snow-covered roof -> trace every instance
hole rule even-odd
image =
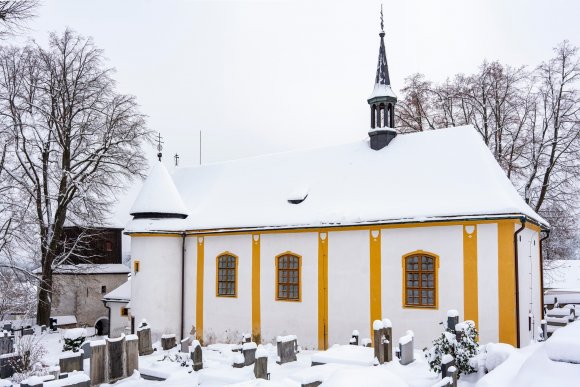
[[[185,219],[135,219],[128,225],[127,232],[197,230],[238,228],[290,228],[379,223],[428,221],[455,218],[463,219],[490,216],[526,216],[547,225],[522,199],[473,127],[466,126],[409,134],[398,135],[387,147],[377,151],[370,149],[368,139],[348,144],[323,148],[289,152],[199,166],[177,168],[172,177],[176,188],[187,206],[189,217]],[[296,198],[297,190],[308,195],[297,205],[288,201]]]
[[[390,85],[386,85],[378,83],[374,85],[374,88],[372,93],[368,99],[372,99],[378,97],[392,97],[396,99],[397,98]]]
[[[559,289],[563,290],[568,289],[580,292],[580,260],[552,260],[549,265],[550,269],[544,271],[544,288]]]
[[[131,215],[142,213],[171,214],[187,215],[187,210],[178,192],[173,183],[172,178],[163,164],[159,162],[152,168],[139,193],[130,211]]]
[[[130,279],[120,286],[108,293],[103,297],[103,300],[108,301],[114,301],[129,302],[131,299],[131,284]]]
[[[53,272],[55,274],[126,274],[130,273],[130,268],[123,264],[78,264],[76,265],[61,265],[56,268]],[[40,274],[42,269],[38,268],[33,271],[36,274]]]

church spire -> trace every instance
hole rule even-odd
[[[381,30],[379,34],[380,38],[380,43],[379,52],[375,82],[372,94],[367,101],[371,110],[371,130],[369,134],[371,138],[371,148],[377,150],[381,149],[387,145],[395,137],[396,133],[394,130],[395,124],[395,116],[394,111],[397,100],[397,98],[391,88],[384,38],[385,36],[382,6],[381,5],[380,20]]]

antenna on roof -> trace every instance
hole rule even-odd
[[[162,156],[162,152],[163,148],[162,144],[163,144],[162,138],[160,134],[161,133],[158,133],[157,146],[158,153],[157,156],[160,162],[161,162]]]
[[[178,166],[179,160],[179,155],[176,153],[174,156],[175,162],[175,166]]]
[[[381,26],[381,31],[385,32],[384,31],[383,11],[383,5],[381,4],[380,18]]]

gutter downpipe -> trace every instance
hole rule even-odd
[[[520,348],[520,321],[519,298],[519,272],[518,263],[519,259],[518,248],[518,234],[525,228],[526,218],[525,216],[520,218],[521,225],[519,229],[514,233],[514,249],[515,271],[515,280],[516,314],[516,338],[517,348]]]
[[[181,233],[182,239],[182,257],[181,268],[181,330],[180,328],[181,334],[181,340],[185,339],[184,338],[184,302],[185,304],[184,296],[185,292],[184,288],[185,278],[185,244],[186,232]]]
[[[539,243],[539,254],[540,274],[540,278],[541,294],[540,292],[541,300],[541,319],[543,320],[545,316],[544,315],[544,292],[543,269],[543,255],[542,242],[547,239],[550,235],[550,230],[548,229],[544,229],[546,230],[541,230],[540,233],[545,232],[546,233],[544,237],[540,238]]]

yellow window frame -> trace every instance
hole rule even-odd
[[[439,309],[438,301],[439,287],[438,281],[439,261],[439,255],[423,250],[417,250],[404,255],[403,255],[401,263],[402,263],[402,307],[408,309]],[[406,263],[408,258],[414,257],[415,256],[426,256],[434,259],[434,267],[433,271],[434,275],[434,305],[408,304],[407,301],[407,267]],[[421,271],[419,271],[419,282],[421,282]],[[422,286],[420,286],[419,291],[423,290]]]
[[[238,270],[239,258],[236,254],[226,251],[216,256],[216,280],[215,284],[216,288],[216,297],[237,298],[238,294]],[[234,257],[234,295],[228,294],[220,294],[219,291],[219,264],[220,258],[224,258],[227,257]],[[231,281],[220,281],[223,282],[233,282]]]
[[[298,254],[294,253],[290,251],[285,252],[280,254],[275,257],[275,268],[276,272],[275,279],[276,277],[275,288],[275,301],[294,302],[302,302],[302,277],[301,279],[302,271],[302,256]],[[280,283],[279,278],[279,264],[280,258],[285,256],[290,256],[294,257],[298,259],[298,298],[283,298],[279,297],[279,287]]]

